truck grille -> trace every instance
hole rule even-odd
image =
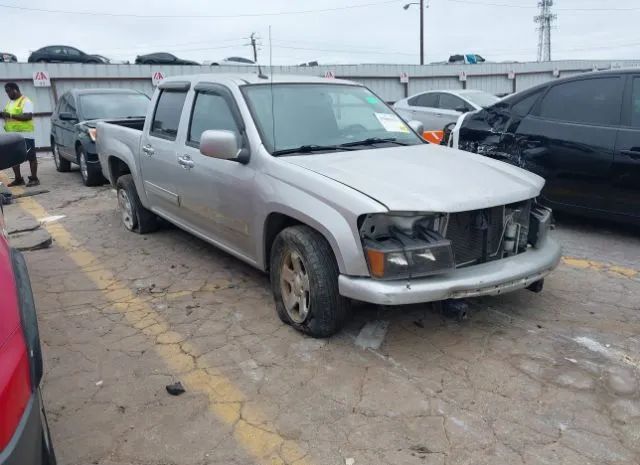
[[[456,267],[460,267],[493,260],[501,257],[500,251],[501,241],[504,225],[504,218],[505,206],[500,206],[487,209],[456,213],[450,214],[446,230],[445,237],[451,241],[454,253]]]

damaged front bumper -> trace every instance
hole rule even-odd
[[[352,277],[344,275],[339,276],[339,291],[342,296],[365,302],[382,305],[400,305],[422,303],[450,299],[456,299],[489,295],[496,295],[525,288],[542,279],[558,266],[561,256],[561,247],[550,238],[546,238],[542,245],[515,256],[455,270],[446,274],[411,280],[383,281],[365,277]]]

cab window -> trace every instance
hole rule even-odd
[[[217,94],[201,92],[197,93],[193,107],[190,126],[187,141],[191,145],[199,145],[203,132],[207,130],[226,130],[234,132],[237,138],[239,137],[239,130],[230,108],[225,98]]]
[[[154,114],[150,133],[155,136],[170,140],[175,140],[177,136],[181,115],[184,104],[186,98],[187,92],[163,90],[159,97]]]

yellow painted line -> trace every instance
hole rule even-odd
[[[220,371],[210,368],[206,370],[196,368],[192,345],[180,334],[171,330],[169,323],[140,297],[133,292],[110,271],[101,267],[99,258],[79,245],[60,222],[45,225],[55,242],[75,263],[117,309],[123,313],[128,323],[153,341],[156,352],[174,374],[179,375],[188,390],[206,395],[209,400],[209,409],[219,421],[232,428],[234,437],[239,445],[260,464],[277,465],[291,464],[300,465],[311,465],[306,450],[296,443],[280,436],[271,422],[258,408],[249,403],[245,404],[246,398],[239,388]],[[27,197],[17,201],[20,207],[36,218],[51,216],[41,205],[32,198]]]
[[[564,256],[561,260],[564,264],[573,268],[589,270],[603,272],[607,272],[614,275],[617,275],[632,279],[637,277],[640,275],[640,271],[627,267],[610,264],[592,260]]]

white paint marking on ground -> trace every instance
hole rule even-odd
[[[618,360],[637,369],[640,369],[640,360],[635,360],[627,354],[621,351],[609,348],[595,340],[584,336],[583,336],[573,338],[573,341],[593,352],[598,353],[612,360]]]
[[[356,338],[355,345],[364,349],[372,349],[376,350],[379,349],[384,341],[389,325],[389,321],[383,320],[376,320],[365,324]]]
[[[577,362],[577,360],[572,358],[569,358],[565,357],[565,361],[566,360],[572,363],[576,364]]]
[[[50,216],[37,220],[42,224],[46,224],[58,221],[66,217],[66,215],[52,215],[54,216]]]

